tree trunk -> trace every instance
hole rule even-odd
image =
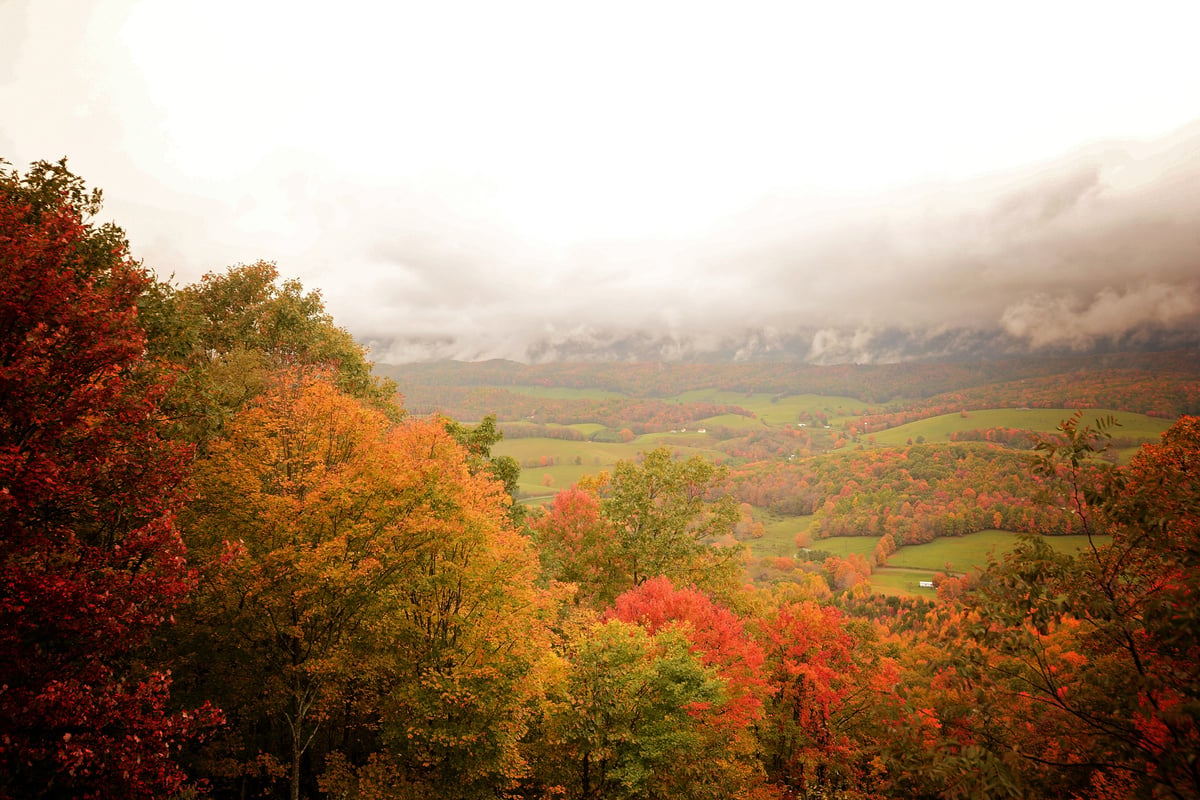
[[[295,735],[293,738],[293,745],[290,796],[291,800],[299,800],[300,796],[300,771],[301,751],[298,739]]]

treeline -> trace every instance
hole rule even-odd
[[[766,589],[743,586],[741,535],[754,534],[744,509],[720,490],[732,479],[725,468],[660,448],[587,479],[524,518],[511,501],[516,465],[490,454],[499,434],[490,417],[475,425],[408,415],[314,295],[263,262],[209,275],[190,287],[161,283],[131,258],[119,228],[92,223],[101,199],[59,163],[0,173],[0,729],[0,798],[346,798],[691,799],[1194,797],[1200,792],[1196,657],[1200,500],[1193,468],[1200,455],[1200,419],[1184,418],[1122,469],[1088,466],[1100,447],[1095,434],[1070,419],[1036,462],[1042,481],[1086,533],[1111,535],[1113,544],[1062,557],[1036,539],[932,605],[872,599],[862,557],[842,559]],[[953,491],[974,472],[1016,497],[1027,472],[998,449],[955,444],[946,457],[919,448],[805,465],[825,503],[891,508],[882,492]],[[825,491],[850,474],[871,477],[846,494]]]
[[[580,432],[572,428],[555,425],[544,425],[532,423],[506,423],[498,427],[505,438],[511,439],[524,438],[545,438],[572,441],[583,441],[587,438]]]
[[[715,448],[733,458],[749,462],[772,460],[781,461],[810,455],[813,444],[813,435],[808,429],[786,428],[766,428],[748,433],[721,427],[707,431],[721,442]]]
[[[421,397],[420,404],[449,405],[460,387],[533,385],[618,392],[633,397],[671,397],[688,391],[711,389],[743,393],[798,394],[808,393],[852,397],[873,405],[883,405],[903,398],[925,400],[965,392],[964,402],[989,403],[978,407],[1003,407],[1018,398],[1028,398],[1018,404],[1052,407],[1106,407],[1171,418],[1200,412],[1200,353],[1193,351],[1166,352],[1047,358],[1034,357],[966,363],[921,363],[819,366],[800,363],[557,363],[529,365],[497,360],[479,363],[441,362],[379,366],[380,372],[396,380],[407,397]]]
[[[705,403],[679,403],[653,399],[608,398],[604,399],[535,397],[498,388],[445,387],[434,394],[411,385],[403,390],[406,406],[414,414],[441,414],[458,419],[476,420],[491,415],[503,421],[524,421],[533,425],[592,423],[618,430],[628,428],[636,434],[666,431],[689,425],[714,416],[730,414],[753,418],[752,413],[736,405]]]

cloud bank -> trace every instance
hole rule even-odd
[[[230,0],[95,0],[7,0],[0,10],[0,152],[16,165],[67,155],[74,171],[105,191],[107,213],[128,232],[135,254],[162,276],[189,283],[208,271],[265,258],[322,295],[336,320],[387,362],[433,359],[803,359],[823,363],[1200,344],[1200,120],[1154,139],[1189,118],[1200,88],[1191,39],[1200,15],[1185,4],[1150,2],[1139,16],[1017,0],[1001,16],[954,3],[877,4],[866,26],[858,6],[771,2],[740,8],[613,2],[601,9],[558,3],[346,3],[336,9]],[[1137,139],[1096,140],[1114,130]]]
[[[768,198],[699,236],[670,240],[600,242],[557,252],[523,250],[519,243],[472,227],[432,237],[382,226],[374,230],[377,280],[394,287],[354,328],[383,362],[429,358],[594,359],[801,358],[821,363],[891,361],[920,357],[1170,346],[1200,342],[1200,140],[1200,125],[1193,125],[1159,142],[1100,144],[1033,167],[959,184],[925,185],[869,201]]]

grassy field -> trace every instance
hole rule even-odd
[[[619,460],[635,461],[640,453],[665,444],[685,458],[698,454],[711,461],[718,460],[724,455],[705,446],[711,444],[711,438],[701,435],[691,440],[665,434],[640,437],[629,443],[610,443],[540,438],[524,438],[503,440],[492,449],[493,455],[514,457],[522,467],[518,488],[519,496],[524,502],[538,504],[551,498],[557,491],[568,488],[586,475],[592,475],[612,468]],[[544,456],[553,463],[543,466],[539,463]]]
[[[952,434],[972,430],[1004,427],[1050,433],[1055,431],[1060,423],[1075,412],[1070,409],[994,409],[969,412],[966,417],[956,414],[943,415],[910,423],[873,434],[876,445],[902,446],[910,439],[915,441],[922,436],[926,442],[947,442]],[[1084,423],[1093,424],[1094,420],[1112,414],[1122,425],[1112,431],[1114,436],[1134,438],[1147,441],[1155,440],[1171,425],[1173,421],[1137,414],[1099,409],[1084,411]]]
[[[931,581],[935,573],[944,571],[948,561],[955,573],[966,573],[986,566],[990,555],[998,556],[1014,547],[1018,540],[1016,534],[1003,531],[991,530],[958,538],[942,538],[927,544],[903,547],[890,557],[886,567],[878,568],[871,578],[871,586],[875,591],[886,594],[935,597],[936,590],[919,587],[919,581]],[[1087,536],[1049,536],[1044,539],[1055,550],[1066,553],[1076,553],[1088,547]],[[1109,537],[1097,537],[1097,543],[1108,543]]]
[[[493,454],[513,456],[522,465],[521,490],[524,496],[545,496],[576,481],[583,475],[609,468],[619,460],[635,459],[638,453],[661,446],[667,446],[687,457],[696,453],[716,462],[727,457],[715,448],[718,441],[706,430],[722,427],[749,432],[758,429],[796,423],[801,413],[832,413],[839,409],[852,414],[867,407],[860,401],[846,397],[834,397],[809,394],[780,397],[764,393],[750,394],[705,390],[685,393],[668,399],[668,402],[700,402],[741,406],[759,416],[752,418],[734,414],[719,415],[690,424],[686,431],[648,433],[626,443],[582,442],[538,437],[506,439],[493,449]],[[615,396],[611,393],[530,386],[502,387],[534,396],[585,397]],[[594,423],[564,425],[588,437],[605,427]],[[525,466],[543,456],[558,461],[553,467]],[[542,483],[548,474],[555,488],[547,489]]]
[[[951,564],[954,572],[964,572],[987,565],[989,555],[994,554],[998,555],[1013,548],[1018,541],[1017,535],[1008,531],[989,530],[965,536],[940,538],[926,544],[905,546],[901,548],[888,559],[888,566],[911,568],[932,571],[943,571],[947,563]],[[1088,546],[1086,535],[1048,536],[1044,540],[1053,548],[1061,552],[1074,553]],[[1098,543],[1106,543],[1111,540],[1107,537],[1097,537]]]
[[[919,586],[920,581],[929,581],[932,574],[924,571],[917,571],[901,568],[885,567],[877,570],[870,578],[871,588],[877,593],[889,595],[925,597],[929,599],[936,599],[936,589]]]
[[[801,414],[825,413],[831,423],[840,422],[843,418],[859,414],[869,406],[856,398],[808,394],[779,396],[767,393],[744,393],[710,390],[697,390],[684,393],[669,399],[676,401],[736,405],[754,413],[759,420],[765,420],[769,425],[776,426],[797,422]]]
[[[873,555],[878,539],[877,537],[861,536],[839,536],[816,540],[809,545],[810,549],[827,551],[835,555],[844,557],[853,553],[865,556],[869,558]]]
[[[776,556],[794,557],[796,551],[795,538],[797,533],[806,529],[811,523],[813,516],[767,518],[762,520],[764,524],[764,533],[762,537],[748,541],[751,551],[754,557]]]

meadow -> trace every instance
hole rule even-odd
[[[1007,428],[1045,433],[1053,433],[1063,421],[1076,412],[1072,409],[1060,408],[1046,409],[1007,408],[973,411],[962,414],[943,414],[869,434],[877,446],[902,446],[910,442],[921,441],[931,443],[951,441],[953,434],[995,428]],[[1084,412],[1083,422],[1095,427],[1095,420],[1109,416],[1116,418],[1120,425],[1111,431],[1114,437],[1144,441],[1154,441],[1171,425],[1172,421],[1140,414],[1103,409],[1089,409]]]
[[[941,538],[925,544],[902,547],[889,558],[886,566],[878,568],[871,578],[872,588],[880,593],[902,595],[935,596],[935,590],[919,586],[920,581],[931,581],[936,573],[955,574],[966,574],[985,567],[993,558],[998,560],[1017,545],[1019,537],[1009,531],[989,530],[960,537]],[[1088,536],[1083,535],[1047,536],[1042,539],[1053,549],[1061,553],[1074,554],[1090,547]],[[1093,538],[1097,545],[1111,543],[1111,536],[1098,536]]]

